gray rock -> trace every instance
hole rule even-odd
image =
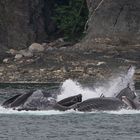
[[[40,44],[38,43],[34,43],[29,46],[29,50],[31,53],[38,52],[43,52],[44,51],[44,47]]]
[[[20,59],[24,56],[21,54],[16,54],[15,57],[15,59],[19,60]]]
[[[52,51],[57,49],[55,47],[51,47],[51,46],[47,48],[46,51]]]
[[[33,55],[33,53],[27,50],[20,50],[19,53],[25,57],[32,57]]]
[[[3,63],[8,63],[9,59],[7,58],[6,57],[3,61]]]
[[[13,54],[11,55],[15,55],[19,52],[18,51],[14,49],[10,49],[8,53]]]
[[[64,51],[66,51],[67,47],[60,47],[59,50]]]

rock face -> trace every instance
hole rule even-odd
[[[135,44],[140,43],[140,1],[138,0],[91,0],[87,0],[87,4],[89,8],[90,16],[89,14],[88,27],[86,39],[86,45],[92,45],[94,41],[94,43],[114,43],[118,45],[131,44]]]
[[[24,48],[28,46],[33,42],[42,42],[46,40],[48,32],[51,32],[53,29],[53,25],[51,22],[50,15],[51,17],[51,12],[52,4],[54,4],[54,0],[51,1],[47,0],[26,0],[28,1],[20,0],[3,0],[1,1],[0,2],[0,48],[6,48],[4,47],[13,48]],[[52,27],[50,29],[50,23]],[[49,26],[49,31],[48,29]]]

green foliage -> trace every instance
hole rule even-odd
[[[73,40],[81,38],[83,35],[84,27],[87,20],[88,15],[88,11],[85,0],[68,0],[70,1],[66,4],[56,5],[55,7],[53,20],[56,22],[59,33],[63,34],[64,37],[70,40],[70,39]]]

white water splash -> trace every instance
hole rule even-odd
[[[66,80],[63,84],[61,88],[61,93],[58,97],[58,99],[57,97],[58,101],[65,98],[76,95],[81,94],[82,94],[83,97],[81,97],[85,100],[92,97],[97,97],[99,96],[96,91],[94,91],[88,88],[84,88],[77,82],[70,79],[68,80]]]
[[[13,115],[11,114],[16,115],[36,115],[40,116],[45,115],[59,115],[64,114],[76,112],[74,110],[62,111],[64,112],[60,111],[53,110],[43,111],[17,111],[17,110],[2,108],[4,107],[0,106],[0,114],[4,114],[11,115],[9,114]]]
[[[121,115],[130,114],[128,115],[133,114],[140,114],[140,110],[130,110],[122,109],[118,111],[105,111],[105,113],[117,115]]]
[[[133,114],[131,115],[136,114],[140,114],[140,110],[130,110],[122,109],[118,111],[101,111],[85,112],[81,112],[73,110],[63,111],[64,112],[60,111],[53,110],[43,111],[19,111],[11,109],[6,109],[0,106],[0,114],[7,115],[31,115],[38,116],[42,116],[46,115],[44,116],[57,115],[72,114],[90,114],[105,113],[115,115],[122,115],[126,114],[130,115]]]
[[[126,88],[128,84],[129,84],[132,90],[134,90],[134,87],[133,76],[135,72],[135,67],[130,67],[130,68],[127,73],[122,75],[122,74],[116,78],[112,79],[114,80],[109,80],[109,82],[104,84],[103,86],[98,87],[94,87],[94,89],[93,89],[86,87],[86,88],[84,87],[79,83],[70,79],[66,80],[62,85],[61,89],[61,93],[58,97],[57,99],[58,101],[68,97],[80,94],[82,94],[83,101],[84,100],[91,98],[100,97],[102,93],[105,97],[112,97],[119,93],[122,89]]]

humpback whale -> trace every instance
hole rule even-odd
[[[32,94],[32,92],[31,92],[21,95],[14,100],[10,105],[10,107],[17,107],[25,103],[29,96],[30,97]]]
[[[121,80],[123,81],[124,79],[127,83],[124,84],[125,88],[123,89],[113,97],[105,97],[103,93],[102,93],[100,97],[96,98],[91,98],[83,101],[82,98],[82,94],[80,94],[63,99],[61,101],[57,101],[57,97],[59,93],[54,95],[50,91],[49,93],[45,93],[40,90],[34,91],[36,92],[31,91],[27,93],[23,94],[19,94],[12,97],[3,102],[2,106],[6,108],[12,108],[20,111],[21,110],[51,110],[49,109],[64,111],[71,109],[77,110],[80,111],[89,112],[95,110],[118,110],[123,108],[128,109],[140,109],[140,103],[138,95],[136,94],[134,90],[130,88],[131,78],[133,76],[134,72],[134,67],[130,66],[128,70],[126,75]],[[128,86],[127,84],[128,82]]]
[[[6,107],[10,107],[10,104],[15,101],[18,97],[22,95],[23,94],[18,94],[14,96],[3,102],[2,106]]]
[[[113,98],[109,97],[105,97],[107,98],[94,98],[86,100],[78,104],[77,103],[74,109],[79,111],[88,112],[94,111],[96,110],[100,111],[100,110],[104,111],[105,110],[118,110],[124,108],[126,108],[127,107],[125,103],[122,101],[116,98],[112,97]]]
[[[129,86],[129,85],[128,83],[127,87],[122,90],[121,90],[119,94],[117,94],[116,98],[117,98],[121,99],[123,95],[124,96],[125,96],[130,99],[133,100],[137,97],[134,91],[133,92]]]
[[[19,94],[12,97],[3,102],[2,106],[6,108],[12,108],[20,111],[21,110],[54,110],[65,111],[71,109],[72,109],[85,112],[89,112],[95,110],[99,111],[103,110],[118,110],[123,108],[126,109],[140,109],[140,102],[138,97],[134,90],[131,89],[129,83],[125,88],[120,91],[117,95],[114,95],[114,97],[105,97],[102,92],[102,94],[100,97],[96,98],[91,98],[83,101],[82,98],[82,94],[80,94],[63,99],[59,101],[57,101],[57,98],[58,94],[55,96],[54,96],[50,93],[45,94],[45,93],[40,90],[34,91],[36,92],[31,91],[27,93],[23,94]],[[130,72],[131,69],[127,70]]]
[[[20,111],[23,110],[27,110],[25,111],[32,110],[48,110],[52,109],[57,110],[64,111],[72,108],[73,105],[82,101],[82,95],[80,94],[66,98],[58,102],[57,102],[55,98],[47,96],[43,96],[45,95],[39,90],[38,90],[34,92],[30,91],[29,93],[23,94],[19,94],[14,96],[7,100],[3,102],[2,106],[6,108],[12,108]]]
[[[12,108],[17,107],[23,104],[24,104],[24,101],[25,103],[28,98],[33,92],[31,90],[29,93],[23,94],[18,94],[5,101],[2,105],[3,106],[7,108],[7,107]]]
[[[58,102],[57,103],[63,106],[69,107],[77,103],[78,102],[82,102],[82,94],[80,94],[78,95],[69,97],[62,100]]]
[[[43,91],[38,90],[34,92],[31,91],[25,94],[22,94],[16,95],[13,97],[5,101],[2,105],[3,107],[8,108],[6,107],[16,109],[20,111],[23,110],[54,110],[65,111],[71,109],[72,109],[84,112],[88,112],[96,110],[98,111],[111,110],[118,110],[123,108],[130,109],[136,109],[140,108],[140,103],[137,99],[137,97],[135,93],[128,87],[120,91],[120,93],[115,97],[106,97],[102,96],[97,98],[92,98],[82,101],[82,95],[80,94],[66,98],[57,102],[57,101],[55,98],[46,96],[41,92]]]

